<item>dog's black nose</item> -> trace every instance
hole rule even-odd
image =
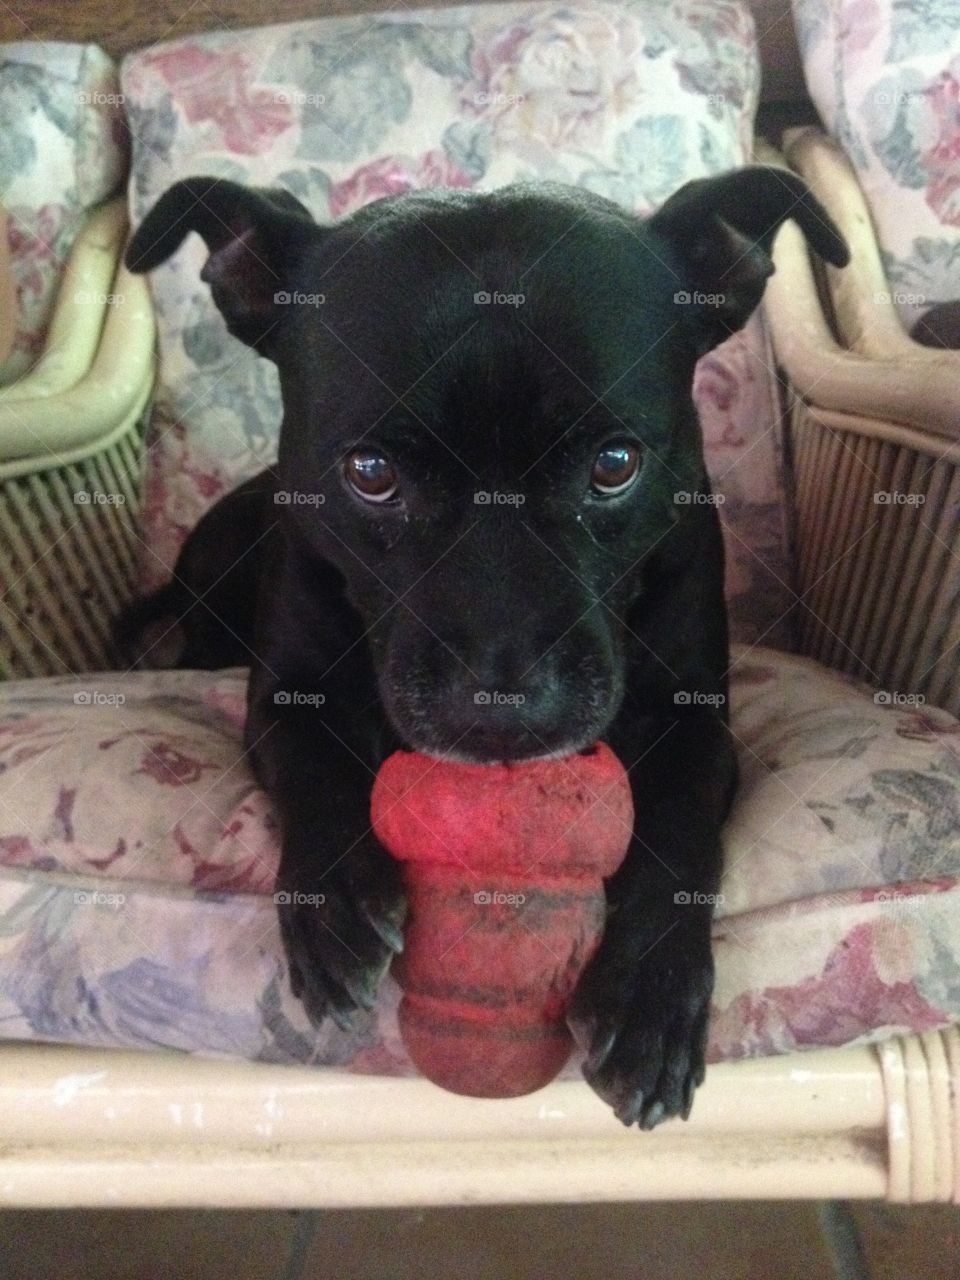
[[[504,641],[461,653],[444,691],[440,713],[451,742],[460,740],[455,750],[477,758],[496,760],[522,758],[561,750],[573,731],[570,694],[546,645],[540,648]]]
[[[513,615],[502,612],[481,626],[475,614],[459,620],[457,625],[434,630],[421,626],[415,615],[406,633],[399,633],[379,680],[389,716],[400,738],[415,750],[481,763],[507,762],[569,753],[589,745],[602,735],[616,711],[621,694],[616,657],[608,636],[588,618],[551,618],[550,626],[532,627],[519,608]]]

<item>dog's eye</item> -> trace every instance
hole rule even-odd
[[[620,493],[630,486],[635,478],[639,469],[640,453],[636,446],[628,442],[612,442],[601,449],[595,460],[591,478],[592,488],[597,492],[604,495]]]
[[[349,485],[359,496],[368,501],[376,503],[389,502],[398,492],[398,480],[396,471],[392,463],[382,454],[375,450],[367,449],[351,452],[344,461],[344,475]]]

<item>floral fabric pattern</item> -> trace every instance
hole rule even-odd
[[[159,672],[31,680],[0,685],[0,1036],[139,1048],[162,1046],[278,1062],[307,1062],[387,1075],[413,1072],[397,1031],[398,988],[387,978],[376,1008],[349,1034],[331,1026],[313,1030],[290,991],[272,897],[278,846],[271,807],[248,771],[242,744],[246,672]],[[740,792],[724,835],[726,867],[715,933],[717,972],[710,1045],[713,1060],[880,1039],[895,1032],[938,1028],[960,1019],[960,968],[955,941],[960,892],[960,722],[939,710],[878,703],[864,687],[804,660],[765,648],[735,648],[731,671],[732,724],[743,774]]]
[[[684,182],[749,160],[759,74],[751,17],[739,0],[703,5],[697,0],[600,0],[580,8],[541,1],[337,18],[184,39],[129,56],[121,71],[133,139],[132,219],[136,224],[159,195],[179,177],[203,173],[260,185],[280,184],[302,199],[320,221],[343,218],[374,199],[430,185],[489,190],[517,180],[549,179],[590,188],[645,216]],[[143,585],[150,587],[167,577],[184,538],[215,498],[274,460],[281,407],[274,367],[229,337],[199,277],[204,248],[193,238],[151,277],[160,333],[160,383],[150,436]],[[709,452],[724,498],[732,610],[738,637],[788,644],[789,573],[778,440],[779,416],[769,343],[760,319],[704,361],[696,390]]]
[[[127,170],[127,153],[116,67],[97,46],[47,42],[0,44],[0,203],[8,213],[8,244],[17,293],[18,318],[13,350],[0,368],[0,385],[23,375],[39,355],[69,249],[89,210],[112,193]]]
[[[855,169],[871,209],[895,304],[908,330],[934,304],[960,301],[960,7],[954,0],[792,0],[808,87],[825,125],[844,148]]]

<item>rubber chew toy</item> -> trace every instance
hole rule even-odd
[[[601,743],[588,752],[561,759],[489,766],[444,762],[417,753],[397,752],[382,764],[372,793],[372,827],[383,845],[402,863],[409,906],[404,951],[394,962],[394,972],[404,992],[399,1012],[401,1035],[412,1059],[423,1075],[452,1092],[483,1097],[507,1097],[532,1092],[550,1081],[566,1062],[574,1045],[563,1016],[577,980],[600,940],[605,916],[603,880],[616,870],[626,851],[632,827],[632,802],[626,772],[610,748]]]

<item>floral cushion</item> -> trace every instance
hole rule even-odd
[[[841,143],[856,170],[871,209],[897,308],[908,329],[935,304],[960,300],[960,136],[957,113],[960,90],[960,4],[955,0],[792,0],[808,88],[826,126]]]
[[[289,988],[272,895],[278,852],[270,806],[248,772],[241,743],[246,673],[162,672],[21,681],[0,686],[0,1036],[128,1047],[166,1046],[273,1061],[341,1065],[357,1071],[403,1074],[412,1070],[396,1031],[397,987],[388,978],[377,1006],[350,1035],[332,1026],[312,1030]],[[717,973],[709,1053],[714,1060],[879,1039],[896,1032],[934,1029],[960,1019],[960,724],[945,712],[898,704],[805,660],[770,650],[738,649],[732,667],[732,719],[743,781],[725,834],[726,868],[715,935]]]
[[[184,39],[134,54],[122,66],[122,83],[134,141],[131,213],[135,223],[173,180],[196,173],[287,187],[322,220],[338,219],[383,195],[431,185],[490,190],[511,181],[548,178],[592,189],[647,214],[686,180],[735,166],[749,159],[759,76],[750,11],[738,0],[627,0],[626,4],[601,0],[585,9],[540,2],[346,17]],[[199,241],[192,242],[151,276],[160,332],[161,371],[148,467],[144,586],[153,586],[166,577],[184,538],[207,506],[235,483],[274,461],[280,410],[275,369],[229,337],[198,276],[204,255]],[[773,362],[763,324],[759,321],[702,362],[697,389],[713,469],[725,499],[732,611],[738,636],[786,643],[788,561],[784,525]]]
[[[86,212],[113,192],[127,169],[127,151],[116,68],[106,54],[96,46],[44,41],[0,45],[0,204],[8,211],[8,245],[17,291],[18,317],[14,350],[0,366],[0,384],[21,376],[39,354],[69,248],[83,223]]]

